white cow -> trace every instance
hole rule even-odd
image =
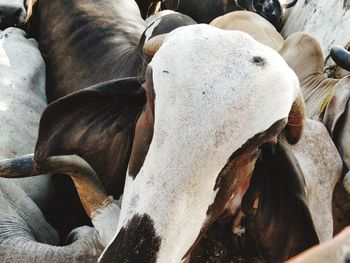
[[[117,235],[104,252],[99,262],[180,262],[187,254],[210,225],[221,214],[227,201],[249,178],[257,157],[256,149],[265,142],[273,142],[285,124],[278,128],[280,121],[288,118],[293,102],[297,104],[293,117],[300,116],[300,92],[297,78],[279,55],[273,50],[257,42],[250,36],[242,32],[221,30],[207,25],[193,25],[174,30],[166,38],[158,51],[160,38],[154,37],[144,47],[149,53],[156,52],[147,72],[144,88],[147,95],[147,104],[136,126],[134,145],[129,166]],[[145,131],[152,131],[150,144],[147,152],[139,145],[149,141],[145,136]],[[68,98],[59,102],[63,105],[72,101]],[[298,135],[300,131],[294,131],[292,137]],[[299,121],[293,128],[301,127]],[[78,101],[78,93],[74,101]]]

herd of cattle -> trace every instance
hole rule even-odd
[[[342,179],[345,191],[350,192],[350,74],[350,54],[344,47],[334,46],[330,53],[332,60],[346,72],[339,78],[325,77],[323,53],[317,39],[304,32],[296,32],[285,38],[279,33],[286,18],[283,14],[298,1],[282,4],[275,0],[32,0],[0,0],[0,177],[0,195],[0,262],[135,262],[197,262],[193,256],[213,225],[224,221],[231,226],[225,235],[239,240],[234,250],[241,250],[242,257],[239,262],[350,262],[350,229],[346,228],[334,240],[334,213],[332,205],[335,186]],[[205,259],[201,262],[237,262],[232,259]]]

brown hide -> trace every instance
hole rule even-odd
[[[256,40],[261,43],[270,47],[277,51],[281,49],[283,45],[284,39],[271,23],[259,15],[255,13],[247,11],[235,11],[219,17],[213,20],[210,25],[223,29],[228,30],[239,30],[249,34]]]
[[[342,157],[347,169],[350,169],[350,109],[349,105],[350,91],[350,75],[340,80],[337,84],[334,89],[334,93],[327,106],[324,116],[323,121],[331,135]]]
[[[145,107],[136,124],[135,129],[135,133],[132,150],[129,163],[128,171],[130,176],[135,177],[138,173],[142,166],[147,154],[153,136],[154,122],[154,104],[155,96],[153,87],[152,72],[151,67],[148,67],[146,74],[147,75],[146,80],[144,87],[146,92],[147,102]]]
[[[39,2],[39,18],[38,38],[39,46],[45,60],[47,68],[47,95],[50,102],[71,93],[101,82],[119,78],[138,76],[141,70],[142,60],[141,55],[136,50],[141,36],[146,27],[146,23],[142,19],[136,4],[132,1],[122,0],[118,5],[112,0],[97,1],[89,0],[80,1],[76,0],[45,0]]]
[[[305,99],[307,116],[313,119],[322,120],[326,126],[341,154],[344,161],[349,169],[350,163],[350,151],[349,147],[350,137],[349,129],[350,131],[349,115],[347,107],[350,94],[350,77],[348,76],[338,79],[325,78],[323,75],[324,68],[323,63],[323,55],[319,44],[316,39],[305,33],[299,32],[291,35],[286,39],[283,48],[279,51],[290,67],[294,70],[298,77],[300,82],[303,95]]]
[[[316,39],[309,35],[302,32],[298,32],[291,35],[286,39],[282,48],[279,52],[284,59],[287,63],[294,71],[298,77],[302,88],[304,88],[303,84],[307,79],[308,77],[320,74],[321,76],[323,73],[323,56],[322,51]]]

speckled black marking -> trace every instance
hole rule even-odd
[[[264,66],[265,68],[266,63],[267,63],[265,59],[261,57],[257,56],[254,56],[251,61],[254,64],[258,66],[263,68]]]
[[[161,243],[161,238],[156,234],[153,221],[149,215],[145,214],[142,215],[136,214],[132,218],[120,231],[114,240],[106,250],[99,263],[137,263],[144,262],[151,263],[156,261],[158,251],[159,251]]]

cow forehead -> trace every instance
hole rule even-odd
[[[154,89],[156,94],[155,105],[155,130],[158,130],[157,124],[161,123],[159,130],[165,130],[161,127],[174,127],[173,133],[185,127],[202,126],[208,133],[212,126],[214,130],[227,123],[229,128],[235,130],[241,139],[236,138],[235,150],[254,135],[267,129],[278,120],[287,117],[292,103],[299,92],[299,86],[297,78],[281,57],[273,50],[260,44],[248,35],[238,31],[226,31],[203,25],[196,25],[180,28],[171,33],[155,56],[152,61]],[[169,125],[163,126],[163,122],[168,122],[169,119]]]

